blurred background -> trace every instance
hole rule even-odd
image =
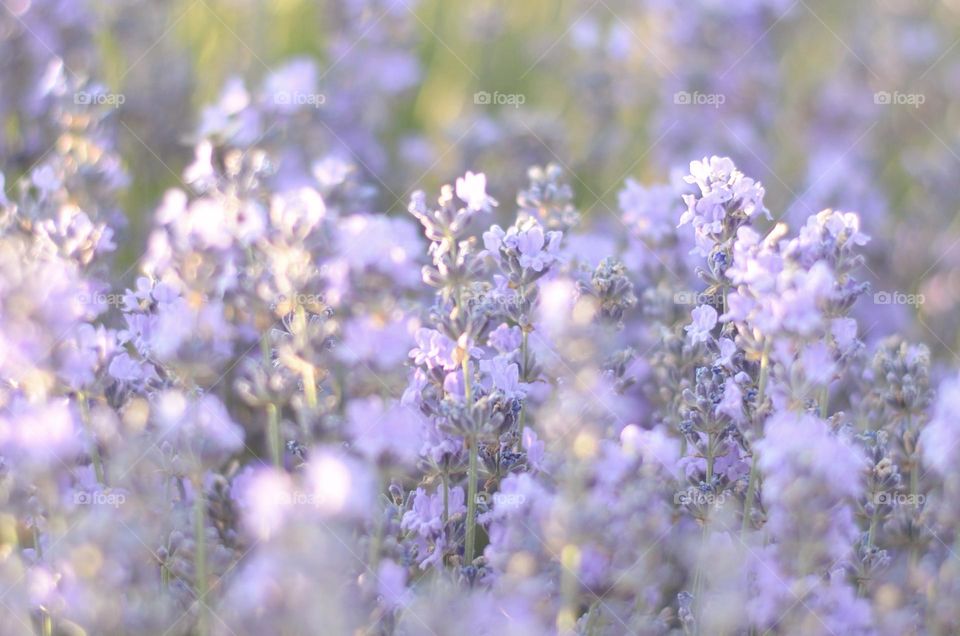
[[[475,0],[469,3],[444,0],[0,0],[0,165],[9,188],[63,140],[43,130],[51,104],[44,93],[51,60],[61,56],[67,77],[101,85],[92,98],[103,106],[126,176],[117,205],[126,219],[117,266],[126,269],[141,255],[154,211],[166,189],[179,186],[200,139],[212,137],[227,145],[272,149],[290,183],[318,177],[317,159],[333,155],[354,166],[371,189],[370,210],[401,215],[413,189],[432,191],[467,170],[484,171],[506,217],[530,165],[554,162],[564,167],[586,223],[620,231],[621,191],[627,178],[649,185],[678,179],[692,159],[712,154],[729,154],[746,174],[764,182],[772,215],[796,228],[825,206],[859,212],[864,231],[873,237],[864,278],[873,285],[874,301],[861,309],[864,327],[881,335],[897,329],[927,343],[952,364],[960,347],[960,189],[956,188],[960,168],[960,0],[698,0],[696,11],[666,0]]]

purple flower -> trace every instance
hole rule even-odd
[[[408,321],[402,315],[386,320],[373,316],[360,316],[344,324],[342,337],[336,349],[336,354],[345,364],[366,364],[378,370],[389,370],[401,365],[408,355],[413,338],[409,332]]]
[[[743,393],[739,386],[734,378],[729,377],[725,380],[722,399],[716,408],[716,413],[725,415],[731,419],[734,423],[739,424],[745,423],[746,419],[743,409]]]
[[[457,402],[463,403],[466,397],[466,387],[463,375],[460,371],[448,372],[444,377],[443,388],[445,395]]]
[[[6,409],[6,413],[0,414],[0,448],[14,460],[19,457],[41,461],[55,461],[59,457],[65,457],[78,449],[80,440],[77,426],[69,402],[66,398],[33,404],[23,399],[18,399]]]
[[[519,366],[501,355],[494,358],[480,361],[479,366],[480,372],[485,376],[487,387],[501,391],[510,399],[521,399],[526,396],[528,384],[520,382],[519,375]]]
[[[179,391],[167,390],[157,395],[154,400],[156,419],[165,437],[176,440],[178,444],[190,454],[198,457],[201,461],[218,464],[241,449],[244,444],[244,433],[242,428],[233,421],[222,402],[214,395],[208,394],[198,398],[192,398]]]
[[[184,171],[183,176],[184,182],[191,185],[200,191],[205,191],[214,185],[216,178],[216,173],[212,165],[213,149],[212,143],[207,140],[203,140],[197,145],[194,152],[195,154],[194,162],[189,165]]]
[[[800,355],[800,364],[808,381],[819,386],[829,385],[833,378],[836,368],[832,353],[825,344],[818,342],[805,347]]]
[[[412,509],[404,513],[401,524],[401,528],[415,533],[423,538],[432,538],[439,534],[442,528],[443,496],[440,492],[429,495],[423,488],[418,488],[414,496]],[[450,517],[466,511],[464,490],[459,487],[453,487],[448,494],[448,513]]]
[[[421,275],[417,256],[422,251],[422,245],[416,234],[415,227],[407,219],[386,217],[382,215],[356,214],[340,219],[337,223],[335,242],[337,254],[348,263],[351,270],[358,273],[369,271],[386,275],[399,284],[409,288],[420,284]]]
[[[107,331],[103,326],[96,327],[86,323],[78,326],[74,337],[64,341],[61,351],[62,362],[60,372],[61,376],[74,388],[80,388],[93,382],[96,376],[96,372],[103,362],[113,354],[115,341],[112,333]]]
[[[454,356],[457,349],[457,343],[436,330],[427,328],[421,328],[416,331],[414,338],[417,346],[410,351],[409,355],[417,365],[422,365],[429,369],[440,368],[448,371],[460,368],[460,361]]]
[[[138,361],[133,358],[126,352],[122,352],[112,358],[108,368],[108,372],[111,377],[122,384],[127,384],[144,385],[152,381],[159,381],[159,378],[153,365],[147,362]]]
[[[497,225],[492,226],[483,236],[485,252],[490,254],[499,263],[505,258],[509,261],[515,261],[519,267],[541,273],[560,260],[559,250],[562,233],[558,231],[544,232],[543,228],[535,218],[529,217],[505,231]]]
[[[497,205],[496,201],[487,195],[486,190],[486,176],[482,173],[473,173],[468,171],[465,176],[456,180],[456,194],[467,206],[469,210],[479,212],[489,211],[490,208]]]
[[[269,212],[270,225],[286,236],[295,237],[306,237],[319,226],[326,217],[328,212],[322,196],[314,189],[306,187],[274,194],[271,198]]]
[[[307,503],[323,517],[364,520],[371,516],[375,493],[374,478],[371,472],[371,466],[343,453],[340,448],[321,447],[310,450],[309,455],[310,459],[306,469],[306,479],[309,489]]]
[[[269,75],[264,82],[263,89],[264,96],[263,101],[266,108],[275,110],[283,115],[290,115],[299,110],[307,108],[316,108],[322,98],[317,93],[317,71],[315,62],[308,58],[296,58],[289,61]]]
[[[685,327],[688,336],[693,343],[700,343],[707,342],[711,337],[711,332],[717,323],[718,316],[716,310],[712,307],[708,305],[701,305],[692,310],[691,315],[693,320],[691,324]]]
[[[850,504],[861,492],[865,459],[852,443],[835,435],[826,421],[812,415],[778,412],[766,421],[764,438],[757,442],[759,465],[764,477],[763,497],[768,514],[768,527],[772,537],[781,542],[782,558],[796,560],[795,568],[817,563],[825,567],[848,555],[857,533]]]
[[[516,326],[510,327],[505,323],[501,323],[497,328],[490,332],[488,339],[487,344],[495,349],[501,354],[509,354],[519,349],[521,344],[522,336],[522,332],[520,328]]]
[[[422,435],[425,424],[419,412],[395,402],[385,403],[381,398],[374,396],[351,401],[347,408],[348,428],[358,451],[375,462],[387,458],[406,464],[414,464],[423,442]]]
[[[645,187],[628,178],[618,196],[619,207],[623,213],[623,220],[630,230],[643,240],[655,245],[673,236],[675,232],[675,221],[677,213],[681,207],[680,195],[671,185],[661,185]]]
[[[517,248],[520,254],[519,262],[521,266],[540,272],[559,259],[558,249],[562,233],[554,231],[547,233],[546,241],[541,227],[537,225],[524,230],[517,235]]]
[[[846,354],[853,351],[857,343],[858,325],[856,320],[852,318],[837,318],[832,321],[830,332],[841,354]]]
[[[688,183],[697,185],[703,198],[719,203],[735,201],[738,207],[749,217],[762,213],[771,219],[769,213],[763,205],[764,189],[760,184],[742,174],[729,158],[713,156],[699,161],[691,161],[690,166],[690,175],[684,179]]]
[[[733,357],[737,351],[737,347],[733,340],[726,338],[720,338],[717,343],[719,350],[719,354],[716,359],[716,364],[718,364],[729,369],[733,369]]]
[[[380,564],[377,575],[378,593],[383,603],[387,608],[394,609],[401,607],[409,603],[412,597],[412,592],[407,589],[407,570],[393,561],[385,561]]]
[[[960,377],[954,377],[946,380],[940,385],[931,420],[921,435],[920,441],[924,462],[943,476],[947,476],[956,470],[957,462],[960,457],[960,449],[957,444],[957,439],[960,439],[960,418],[956,417],[960,406]]]
[[[231,485],[231,495],[243,515],[243,521],[245,529],[259,540],[267,540],[279,531],[294,511],[294,486],[288,475],[269,468],[253,468],[248,466],[235,477]]]
[[[729,158],[715,156],[690,163],[690,174],[683,180],[698,187],[699,193],[682,195],[688,209],[680,216],[679,228],[690,223],[694,229],[698,255],[708,256],[715,245],[743,223],[749,222],[758,215],[764,215],[769,219],[770,215],[763,202],[765,192],[762,185],[743,175]]]
[[[537,471],[542,470],[545,453],[545,442],[541,441],[534,430],[528,427],[524,429],[523,433],[522,442],[523,447],[527,454],[527,462],[532,471]]]
[[[485,249],[497,258],[504,239],[506,234],[502,228],[498,225],[493,225],[489,230],[484,232],[482,236]]]
[[[417,406],[422,405],[422,394],[429,382],[426,373],[421,369],[417,368],[410,374],[410,378],[401,400],[401,404],[406,407]]]
[[[649,430],[644,430],[634,424],[629,424],[621,431],[620,440],[624,452],[630,455],[639,455],[644,463],[666,471],[669,474],[675,474],[680,460],[680,445],[679,440],[670,437],[659,427]]]
[[[868,244],[871,238],[861,232],[859,218],[855,213],[833,211],[828,209],[809,217],[806,223],[800,230],[798,236],[784,245],[782,250],[785,255],[808,267],[821,260],[834,264],[838,255],[851,255],[859,248]]]

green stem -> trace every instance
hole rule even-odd
[[[283,451],[280,424],[279,411],[276,404],[270,402],[267,406],[268,426],[268,443],[272,462],[275,468],[282,469]]]
[[[761,356],[760,366],[761,365],[758,383],[758,395],[757,402],[760,407],[762,403],[765,397],[766,388],[769,376],[769,356],[771,349],[771,342],[767,341],[764,345]]]
[[[307,405],[310,409],[315,409],[318,405],[318,400],[316,386],[316,378],[314,369],[311,366],[303,370],[303,380],[305,392],[305,397]]]
[[[97,438],[94,430],[90,423],[90,419],[89,406],[84,392],[78,392],[78,401],[82,423],[90,435],[92,440],[90,451],[97,481],[101,486],[106,484],[104,471]]]
[[[318,404],[315,370],[310,362],[304,361],[304,366],[301,371],[302,378],[306,403],[310,409],[315,409]],[[305,310],[302,304],[297,304],[294,321],[296,330],[299,337],[303,338],[305,343],[308,336],[307,332],[308,324]]]
[[[376,571],[380,558],[381,547],[383,543],[384,527],[383,519],[381,514],[377,514],[374,521],[375,526],[370,545],[370,553],[368,559],[371,570]],[[382,470],[378,470],[377,484],[378,482],[377,497],[379,498],[385,487],[385,478]]]
[[[267,429],[268,447],[273,465],[277,468],[282,468],[283,451],[280,430],[280,415],[278,406],[272,402],[267,404]],[[269,331],[262,336],[260,341],[261,349],[262,363],[265,371],[269,377],[272,366],[272,356],[269,338]]]
[[[878,520],[878,506],[875,505],[871,518],[868,532],[867,543],[867,548],[868,552],[872,548]],[[858,585],[858,594],[865,597],[867,584],[866,580],[861,579]]]
[[[474,435],[468,440],[469,448],[468,484],[467,505],[467,513],[465,537],[465,560],[464,565],[471,565],[474,559],[476,531],[476,504],[478,485],[478,441]]]
[[[42,632],[43,636],[53,636],[53,620],[49,613],[44,609],[42,617]]]
[[[698,555],[694,581],[694,599],[695,615],[697,619],[698,626],[703,607],[703,593],[705,577],[704,570],[704,552],[710,532],[709,527],[709,519],[705,517],[702,533],[700,551]],[[714,451],[715,441],[715,434],[711,433],[708,436],[708,443],[706,457],[706,480],[708,485],[712,483],[715,461]]]
[[[528,331],[522,326],[521,349],[521,364],[522,366],[520,376],[522,381],[527,382],[528,364]],[[518,433],[519,437],[518,444],[522,444],[522,439],[525,423],[525,407],[526,401],[521,401],[520,411],[518,417]]]
[[[688,450],[688,440],[684,434],[680,439],[681,446],[680,451],[680,457],[686,457]],[[682,482],[685,477],[685,468],[681,467],[678,471],[678,474],[677,478]]]
[[[271,367],[271,361],[272,359],[270,342],[269,341],[270,334],[269,329],[261,337],[260,342],[262,359],[264,366],[268,373]]]
[[[521,342],[521,361],[523,366],[522,371],[522,377],[524,381],[529,381],[528,375],[529,371],[528,350],[529,332],[525,325],[522,329]]]
[[[577,590],[577,579],[575,573],[579,570],[581,557],[579,547],[568,543],[561,551],[561,594],[562,602],[557,618],[557,634],[562,635],[574,634],[577,620],[576,604]]]
[[[708,437],[708,442],[706,462],[706,479],[708,486],[712,481],[714,471],[715,459],[714,453],[715,439],[715,434],[709,432]]]
[[[913,449],[910,476],[910,504],[915,507],[913,508],[915,516],[919,516],[920,513],[918,509],[920,502],[919,463],[920,459],[917,454],[916,448]],[[916,567],[919,557],[919,546],[915,540],[910,547],[909,556],[909,563],[911,572]],[[911,422],[909,414],[908,416],[906,429],[910,431]]]
[[[446,528],[449,518],[449,487],[448,483],[449,477],[448,472],[448,468],[445,466],[441,474],[441,478],[443,501],[443,516],[442,518],[444,535],[446,532]]]
[[[867,545],[868,549],[873,547],[874,540],[875,534],[878,521],[878,513],[877,515],[878,506],[875,506],[872,514],[869,528],[868,532]]]
[[[529,332],[532,327],[529,322],[526,312],[520,318],[521,337],[520,358],[520,380],[523,382],[529,382],[530,366],[528,340],[529,342]],[[522,447],[523,433],[525,425],[526,415],[526,400],[521,402],[518,418],[518,433],[517,446],[518,450]],[[522,307],[527,308],[526,300],[527,298],[526,289],[526,285],[521,285],[519,289],[519,300]]]
[[[461,363],[464,383],[465,403],[468,410],[472,408],[472,390],[470,372],[470,360],[468,355],[464,354],[464,357]]]
[[[594,636],[596,632],[598,611],[598,602],[594,602],[590,607],[587,613],[587,619],[585,629],[586,636]]]
[[[707,542],[709,535],[709,527],[705,520],[701,536],[701,540],[699,550],[697,557],[697,565],[693,582],[694,598],[693,602],[694,614],[697,627],[697,634],[699,632],[704,604],[703,598],[705,585],[704,560],[704,555]]]
[[[751,519],[750,519],[752,503],[755,497],[758,478],[758,453],[754,448],[749,477],[748,487],[745,500],[741,530],[741,537],[744,538],[749,530]]]
[[[752,505],[755,494],[759,477],[758,462],[758,451],[753,444],[751,467],[746,498],[745,498],[741,531],[741,536],[744,538],[749,529]],[[769,357],[771,344],[768,340],[763,346],[760,364],[760,375],[758,381],[758,389],[757,402],[758,408],[762,408],[769,376]]]
[[[194,513],[195,519],[195,548],[194,552],[195,572],[195,590],[198,606],[197,636],[204,636],[208,635],[208,623],[205,609],[204,600],[207,593],[206,542],[205,526],[206,508],[205,497],[202,488],[202,480],[197,480],[195,487]]]
[[[479,441],[475,433],[466,438],[469,448],[467,514],[465,534],[465,546],[464,550],[465,560],[464,565],[470,565],[474,560],[476,537],[476,502],[478,487],[478,463]],[[464,355],[462,365],[466,405],[468,410],[472,409],[472,392],[469,361],[469,356]]]

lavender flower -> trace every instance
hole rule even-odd
[[[701,256],[710,256],[715,243],[721,243],[729,238],[741,225],[761,216],[772,218],[764,205],[765,190],[760,184],[742,174],[729,158],[715,156],[690,163],[690,175],[684,178],[686,182],[697,186],[699,193],[683,195],[683,199],[688,209],[681,215],[679,225],[692,224],[695,232],[697,247]]]
[[[557,8],[563,38],[516,28],[516,16],[468,3],[432,16],[414,1],[356,0],[268,12],[241,6],[226,24],[216,6],[179,16],[163,3],[130,0],[136,11],[57,0],[12,0],[0,14],[0,432],[0,622],[8,631],[40,634],[443,633],[523,634],[958,633],[957,411],[960,392],[949,350],[958,326],[955,231],[941,216],[958,205],[949,143],[955,124],[957,53],[949,48],[959,20],[947,6],[932,21],[924,3],[878,3],[865,22],[857,6],[831,11],[825,55],[842,40],[855,56],[833,56],[829,69],[801,52],[821,44],[785,0],[715,1],[681,9],[663,1]],[[443,57],[426,61],[458,24],[457,67],[477,82],[445,77]],[[508,86],[496,82],[503,49],[527,72]],[[319,17],[326,29],[306,48],[289,26]],[[234,52],[258,59],[265,72],[244,73]],[[271,31],[292,33],[288,47],[272,46]],[[863,303],[870,285],[889,291]],[[443,183],[434,198],[415,188]],[[117,54],[133,66],[108,70]]]
[[[717,313],[715,309],[708,305],[703,305],[693,309],[692,314],[693,322],[684,328],[693,343],[697,343],[706,342],[711,336],[711,332],[717,324]]]

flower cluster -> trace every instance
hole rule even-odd
[[[481,164],[488,149],[504,157],[496,170],[438,168],[414,179],[430,149],[386,105],[422,83],[413,5],[380,0],[332,3],[324,66],[302,55],[269,69],[258,82],[232,77],[181,138],[193,145],[174,186],[132,182],[125,163],[140,160],[119,133],[136,119],[113,108],[120,96],[84,76],[103,74],[89,48],[117,11],[58,0],[8,2],[0,21],[3,84],[32,89],[0,96],[0,435],[0,623],[3,634],[544,634],[947,634],[960,632],[960,512],[960,379],[932,349],[861,310],[876,249],[887,229],[869,215],[806,207],[849,186],[830,183],[784,202],[757,179],[753,164],[711,154],[671,170],[668,184],[624,180],[613,212],[589,183],[559,164],[518,168],[528,141],[547,142],[517,114],[501,114],[463,139]],[[796,17],[785,0],[755,0],[680,11],[662,2],[646,2],[658,49],[731,64],[726,75],[670,71],[661,86],[716,102],[726,91],[769,92],[780,84],[768,61],[737,69],[746,35],[767,55],[766,30]],[[572,54],[570,76],[627,101],[660,98],[626,73],[619,92],[604,78],[635,65],[627,31],[588,12],[570,30],[574,48],[601,65],[588,69]],[[732,116],[684,114],[684,131],[663,144],[696,158],[703,142],[725,149],[723,129],[753,131],[750,163],[771,150],[761,128],[772,120],[764,96],[751,129],[748,105],[731,102]],[[126,253],[137,240],[131,191],[156,194],[142,257]],[[594,121],[593,160],[613,155],[625,134]],[[870,167],[857,152],[843,170],[866,179]],[[427,195],[436,174],[459,175]],[[837,115],[817,120],[826,137]]]

